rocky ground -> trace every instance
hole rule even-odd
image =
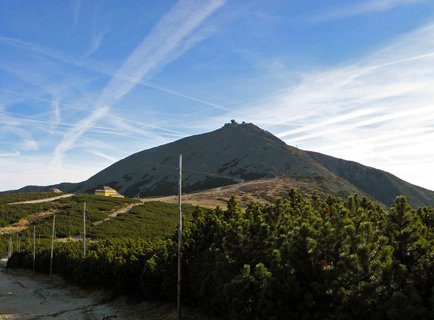
[[[133,302],[124,297],[116,297],[110,293],[102,291],[94,291],[84,290],[68,284],[60,278],[55,276],[51,279],[44,275],[35,275],[28,271],[5,269],[6,259],[2,259],[0,265],[0,320],[46,320],[50,319],[63,320],[106,320],[110,319],[129,320],[166,320],[177,319],[176,306],[167,303],[149,302]],[[200,314],[196,311],[184,310],[183,320],[212,320],[212,318]]]
[[[62,279],[55,277],[51,280],[45,275],[34,275],[30,272],[24,271],[12,271],[4,268],[5,260],[1,260],[3,265],[0,272],[0,320],[13,319],[59,319],[66,320],[85,319],[89,320],[98,319],[176,319],[176,313],[172,306],[145,303],[132,305],[122,298],[113,298],[110,294],[99,291],[86,291],[66,284]]]

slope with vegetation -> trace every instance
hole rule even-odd
[[[51,203],[25,204],[14,204],[14,203],[30,199],[35,200],[53,197],[57,193],[42,192],[40,193],[24,193],[4,194],[0,194],[0,228],[15,223],[28,216],[39,212],[46,211],[53,208],[55,206]]]
[[[138,200],[102,197],[91,195],[77,195],[67,198],[58,199],[54,201],[39,203],[10,204],[10,202],[24,201],[31,199],[45,199],[54,196],[48,193],[34,194],[23,193],[21,194],[14,194],[0,195],[0,255],[4,255],[8,248],[9,239],[13,239],[12,247],[15,248],[30,242],[29,238],[33,237],[33,225],[35,228],[38,239],[50,238],[52,231],[52,216],[56,213],[56,237],[60,238],[75,237],[79,236],[82,232],[83,203],[86,202],[87,220],[89,224],[107,218],[112,211],[138,202]]]
[[[287,196],[270,205],[251,204],[245,211],[240,210],[234,198],[229,201],[227,209],[196,209],[184,231],[183,254],[183,303],[204,308],[227,319],[430,319],[434,317],[434,210],[430,207],[412,208],[405,197],[398,197],[388,211],[365,197],[353,196],[344,201],[333,196],[322,198],[315,194],[309,200],[293,190]],[[120,293],[145,298],[174,300],[176,291],[176,236],[156,240],[124,239],[98,241],[91,244],[87,256],[82,258],[80,243],[65,243],[55,247],[54,271],[74,282],[86,286],[108,288]],[[32,267],[31,252],[24,250],[14,254],[9,261],[8,267]],[[37,271],[47,272],[49,263],[49,250],[41,249],[37,256]]]
[[[79,183],[63,183],[55,186],[41,187],[31,186],[25,187],[20,191],[45,191],[55,187],[67,192],[82,193],[91,193],[100,186],[109,185],[129,197],[142,197],[172,195],[177,193],[178,154],[183,154],[184,166],[183,191],[190,193],[220,187],[265,179],[291,179],[297,183],[291,186],[298,189],[300,183],[311,190],[317,190],[324,194],[333,194],[345,197],[352,194],[367,195],[387,206],[391,205],[395,197],[401,194],[406,195],[412,205],[419,206],[426,204],[434,205],[434,192],[412,185],[388,173],[351,162],[316,153],[301,150],[290,146],[270,133],[250,123],[238,124],[234,122],[217,130],[207,133],[188,137],[174,142],[136,153],[111,165],[87,180]],[[273,191],[273,186],[266,191]],[[279,196],[278,192],[273,196]]]
[[[0,238],[0,255],[4,255],[8,248],[9,239],[12,239],[13,250],[19,248],[33,249],[33,229],[36,233],[37,247],[50,248],[50,241],[52,234],[53,213],[56,214],[55,232],[56,242],[81,239],[83,231],[83,203],[86,202],[86,226],[88,241],[96,241],[117,238],[154,239],[166,237],[172,233],[177,224],[178,218],[178,205],[153,201],[142,203],[133,199],[108,198],[89,195],[77,195],[70,198],[59,200],[51,204],[55,210],[43,215],[39,213],[22,220],[28,222],[25,226],[21,223],[19,228],[14,225],[0,228],[0,233],[4,233]],[[194,207],[187,204],[182,206],[184,214],[186,220],[190,220]],[[112,216],[113,212],[125,211],[125,212]],[[3,232],[5,229],[8,233]]]
[[[397,195],[406,195],[413,206],[422,206],[428,204],[434,205],[433,191],[428,190],[408,183],[389,173],[370,167],[362,165],[356,162],[339,159],[319,153],[308,151],[308,154],[314,159],[318,161],[326,168],[332,172],[348,181],[357,188],[378,201],[384,204],[391,204]]]
[[[177,205],[154,201],[150,202],[146,202],[133,208],[126,213],[118,216],[113,219],[89,228],[88,234],[89,238],[96,240],[115,238],[121,238],[148,239],[163,238],[171,235],[176,227],[178,220],[178,207]],[[191,215],[195,208],[188,205],[183,205],[182,208],[185,219],[190,221]]]

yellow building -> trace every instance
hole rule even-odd
[[[116,197],[123,198],[125,197],[120,194],[114,189],[108,186],[104,186],[100,189],[96,189],[95,191],[95,195],[111,197]]]

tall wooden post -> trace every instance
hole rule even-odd
[[[8,254],[8,258],[10,258],[13,252],[13,243],[12,236],[10,236],[9,239],[9,247]]]
[[[36,251],[36,236],[35,227],[34,225],[33,240],[33,273],[35,273],[35,267]]]
[[[50,279],[52,278],[53,260],[54,245],[55,229],[55,213],[53,216],[52,234],[51,248],[50,263],[50,271],[49,275]]]
[[[182,246],[182,209],[181,205],[182,205],[181,201],[182,189],[182,154],[180,154],[179,159],[179,172],[178,195],[178,213],[179,211],[178,220],[178,272],[177,295],[177,310],[178,320],[182,320],[181,307],[181,258],[182,250],[181,252]]]
[[[87,257],[86,256],[86,202],[84,202],[83,213],[83,258]]]

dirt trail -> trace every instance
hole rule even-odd
[[[265,204],[270,202],[262,197],[267,194],[276,195],[282,192],[279,188],[284,189],[287,185],[288,181],[282,181],[285,179],[261,179],[238,184],[231,185],[209,189],[202,191],[182,195],[182,203],[209,208],[214,208],[218,206],[226,209],[227,202],[232,195],[237,195],[239,204],[243,208],[247,207],[252,202],[257,202]],[[151,201],[158,201],[175,204],[178,202],[178,198],[177,194],[172,196],[142,198],[141,200],[146,202]]]
[[[214,208],[218,206],[222,207],[226,207],[227,201],[230,198],[225,199],[220,197],[217,193],[211,195],[211,194],[204,191],[199,193],[189,194],[183,194],[182,199],[182,203],[185,204],[195,206],[200,206],[206,208]],[[146,198],[141,198],[140,201],[147,202],[158,201],[171,204],[178,204],[178,195],[173,195],[171,196],[152,197]]]
[[[28,216],[13,224],[4,227],[0,227],[0,235],[8,235],[17,233],[27,229],[31,226],[32,223],[36,221],[52,215],[60,211],[57,209],[50,209],[50,210],[39,212]],[[106,219],[93,223],[93,226],[99,225],[105,221],[115,218],[117,215],[125,213],[129,211],[134,207],[142,204],[143,202],[133,203],[111,211]],[[78,238],[76,236],[71,238],[67,238],[66,240],[70,239],[75,240]]]
[[[167,303],[149,302],[135,303],[123,297],[115,297],[108,292],[84,290],[66,283],[63,279],[55,276],[50,281],[46,275],[33,274],[29,271],[4,269],[5,259],[1,259],[0,264],[0,320],[46,320],[50,319],[63,320],[107,320],[111,319],[128,320],[177,320],[176,306]],[[217,319],[200,314],[192,310],[184,310],[184,320],[215,320]]]
[[[51,202],[56,200],[73,196],[73,194],[66,194],[58,196],[47,198],[35,200],[20,201],[20,202],[9,203],[9,205],[24,204],[33,204],[38,203]]]
[[[321,195],[325,193],[319,186],[313,186],[310,180],[287,177],[282,177],[278,178],[266,178],[237,184],[214,188],[187,194],[183,194],[182,201],[185,204],[197,205],[202,207],[211,208],[218,206],[226,209],[227,203],[231,196],[236,195],[241,208],[247,208],[250,203],[255,202],[255,203],[268,204],[274,202],[276,197],[286,196],[291,188],[295,188],[307,195],[311,195],[314,191]],[[142,198],[141,201],[160,201],[168,203],[176,204],[178,200],[177,195],[171,196]]]
[[[23,231],[30,227],[31,223],[35,221],[39,220],[52,215],[58,212],[57,210],[51,209],[49,210],[40,212],[33,214],[30,215],[25,218],[24,218],[13,224],[3,227],[0,228],[0,234],[3,234],[7,235],[12,234]]]
[[[143,202],[138,202],[140,203],[132,203],[117,209],[113,210],[108,214],[108,218],[102,219],[104,220],[98,221],[93,223],[93,226],[96,226],[101,224],[104,222],[114,218],[119,215],[122,214],[126,213],[135,207],[143,204]]]
[[[66,284],[61,278],[54,277],[50,281],[46,275],[34,275],[30,272],[0,269],[0,303],[0,320],[13,319],[27,320],[34,319],[55,319],[64,320],[87,319],[91,320],[116,319],[123,319],[127,320],[138,319],[150,320],[155,319],[176,319],[176,312],[172,306],[155,305],[143,303],[132,306],[122,299],[112,300],[108,294],[101,291],[89,292]]]
[[[26,272],[18,271],[6,271],[4,269],[0,271],[0,320],[11,319],[100,319],[111,316],[117,316],[117,313],[106,305],[99,304],[96,297],[89,297],[89,294],[74,288],[70,290],[66,288],[62,280],[55,277],[50,281],[46,276],[36,275]]]

